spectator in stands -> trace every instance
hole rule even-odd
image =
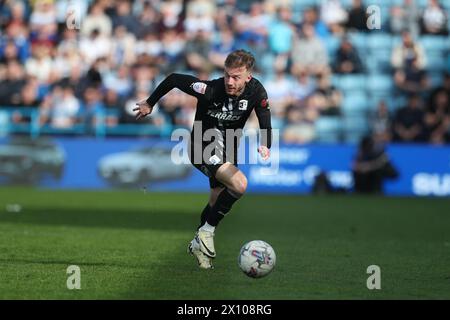
[[[68,129],[73,127],[78,121],[80,109],[80,102],[74,95],[73,89],[69,86],[65,87],[55,86],[50,95],[46,96],[40,108],[40,121],[41,125],[48,123],[54,128]]]
[[[20,102],[20,93],[26,84],[26,77],[23,66],[19,62],[15,60],[10,60],[6,66],[5,71],[4,79],[0,81],[0,105],[7,106],[11,106]]]
[[[184,31],[184,22],[185,14],[183,8],[183,0],[168,0],[166,1],[161,1],[159,7],[161,14],[161,19],[159,19],[159,24],[158,29],[160,33],[164,33],[170,30],[174,30],[177,34]]]
[[[350,10],[348,16],[348,20],[346,24],[347,31],[366,32],[370,31],[367,27],[367,23],[368,15],[366,11],[366,9],[363,5],[361,0],[353,0],[351,9]]]
[[[397,110],[394,117],[393,126],[393,140],[396,142],[421,142],[425,141],[424,114],[421,97],[417,95],[414,95],[409,98],[407,106],[401,108]]]
[[[315,91],[309,101],[311,107],[317,110],[321,115],[328,116],[339,116],[341,112],[340,108],[342,100],[342,93],[335,87],[331,84],[331,80],[329,75],[324,75],[319,77],[317,89]]]
[[[161,20],[161,13],[154,8],[151,3],[146,1],[144,2],[142,10],[138,12],[138,20],[136,34],[135,34],[138,39],[143,39],[146,35],[151,34],[157,35],[159,31],[158,29],[160,18]]]
[[[291,80],[287,78],[285,70],[287,66],[287,62],[280,56],[275,59],[274,65],[274,69],[275,73],[274,77],[266,81],[264,85],[266,89],[267,93],[270,98],[271,111],[272,119],[272,126],[274,126],[274,121],[285,118],[286,112],[286,108],[293,103],[293,95],[294,90],[292,86],[293,85]]]
[[[104,6],[101,1],[93,3],[86,18],[83,21],[81,25],[81,32],[83,37],[87,37],[92,36],[93,32],[95,31],[100,35],[104,37],[109,37],[112,32],[112,22],[110,17],[105,14],[105,10]]]
[[[193,38],[189,41],[187,43],[184,51],[185,53],[186,64],[189,70],[197,71],[202,70],[212,70],[213,66],[209,60],[209,56],[211,45],[210,32],[204,29],[198,29],[194,34]]]
[[[381,100],[378,104],[375,111],[369,115],[369,122],[370,130],[372,138],[376,143],[385,144],[392,140],[392,134],[391,130],[392,126],[392,117],[390,113],[389,109],[385,101]]]
[[[394,69],[401,69],[412,64],[412,62],[415,58],[417,61],[417,67],[420,69],[424,69],[426,65],[426,57],[422,46],[414,41],[410,32],[405,30],[402,34],[402,43],[394,47],[391,58],[391,64]]]
[[[383,145],[377,143],[370,137],[364,137],[360,143],[356,157],[352,165],[352,169],[354,180],[354,189],[356,193],[373,194],[383,194],[383,183],[385,179],[394,179],[398,177],[398,172],[391,162],[388,155],[384,149]]]
[[[360,73],[364,72],[362,63],[357,50],[352,44],[348,38],[344,38],[336,54],[336,58],[335,62],[334,71],[339,74],[351,74]]]
[[[136,58],[135,51],[136,39],[133,33],[128,32],[124,25],[118,25],[114,30],[114,35],[113,40],[111,44],[111,53],[110,58],[113,66],[119,66],[124,65],[131,66],[135,62]]]
[[[348,19],[348,14],[341,4],[340,0],[322,0],[320,11],[321,20],[326,24],[329,30],[334,34],[343,34],[345,31],[345,25]]]
[[[330,35],[330,31],[329,31],[327,26],[323,21],[319,19],[319,15],[318,10],[316,7],[310,7],[312,8],[307,8],[303,13],[302,22],[301,24],[297,26],[297,33],[301,33],[302,26],[305,24],[309,24],[313,26],[314,26],[315,33],[321,40],[326,41],[326,40]]]
[[[427,139],[430,143],[437,144],[442,144],[450,141],[450,96],[445,90],[441,90],[435,94],[434,98],[431,102],[427,107],[424,120],[425,124]]]
[[[186,41],[183,34],[177,32],[176,29],[168,29],[163,33],[162,38],[162,46],[163,48],[162,55],[164,63],[160,67],[164,73],[168,74],[176,70],[184,68],[185,61],[184,60],[184,52]]]
[[[295,81],[293,82],[291,87],[292,89],[291,95],[293,100],[293,104],[300,105],[304,103],[306,99],[312,95],[316,91],[317,85],[315,81],[309,73],[305,70],[297,70],[293,69],[293,74],[295,77]]]
[[[396,71],[394,77],[395,83],[402,93],[405,93],[409,95],[419,93],[421,94],[426,92],[429,88],[429,81],[425,70],[421,69],[418,62],[416,57],[411,61],[406,63],[405,67]]]
[[[399,6],[395,5],[391,7],[390,14],[390,22],[389,20],[390,27],[390,31],[395,34],[401,34],[404,30],[408,30],[413,38],[415,38],[419,35],[420,31],[419,21],[420,17],[420,12],[415,0],[404,0],[402,5]]]
[[[126,0],[115,1],[115,11],[112,17],[112,30],[116,29],[119,27],[125,27],[126,31],[132,34],[136,34],[138,29],[138,21],[131,13],[131,5],[130,1]]]
[[[302,28],[302,33],[300,38],[295,39],[291,57],[295,69],[300,71],[304,70],[312,75],[316,75],[329,72],[329,60],[328,53],[324,45],[320,39],[316,37],[314,27],[309,24],[304,24]]]
[[[94,29],[88,37],[82,37],[79,44],[79,50],[82,57],[85,62],[89,65],[93,64],[97,59],[110,56],[112,49],[112,43],[113,39],[111,37],[107,37],[102,34],[99,29]]]
[[[315,138],[315,126],[313,121],[309,120],[309,116],[305,110],[297,106],[291,105],[293,106],[288,107],[286,113],[286,124],[283,131],[282,136],[283,141],[287,143],[307,143],[313,141]]]
[[[448,17],[446,12],[438,0],[428,0],[427,5],[423,12],[422,19],[422,34],[440,35],[445,35],[443,36],[449,35],[447,25]]]
[[[268,39],[269,47],[272,53],[277,56],[279,55],[288,56],[288,53],[292,50],[292,46],[294,37],[294,27],[291,21],[293,16],[289,7],[280,7],[277,11],[277,17],[270,25],[268,33]]]
[[[254,52],[255,56],[258,56],[262,54],[266,51],[266,47],[268,32],[268,27],[269,27],[271,18],[264,10],[263,4],[259,2],[252,2],[250,8],[249,14],[243,13],[237,14],[234,26],[237,38],[238,46],[242,47],[246,47]]]
[[[226,58],[229,53],[237,49],[235,42],[234,35],[230,28],[225,28],[220,31],[217,41],[214,41],[209,54],[209,58],[210,62],[214,65],[215,69],[222,71],[224,64]]]
[[[201,0],[195,0],[187,2],[186,14],[186,18],[184,21],[184,25],[187,35],[194,34],[200,30],[210,34],[214,31],[214,13],[216,9],[215,1]]]
[[[83,117],[84,122],[91,131],[90,134],[92,134],[95,128],[99,123],[100,119],[105,115],[105,106],[103,102],[101,93],[99,87],[88,87],[84,92],[84,96],[83,98],[81,110]]]

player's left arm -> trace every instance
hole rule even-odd
[[[272,141],[272,135],[271,118],[270,107],[266,90],[261,86],[260,92],[257,99],[255,110],[258,120],[260,128],[261,144],[258,149],[258,151],[263,159],[263,160],[267,160],[270,156],[270,149]]]

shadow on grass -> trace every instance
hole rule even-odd
[[[50,208],[29,209],[25,212],[19,213],[0,213],[0,223],[7,223],[30,224],[56,226],[90,227],[111,228],[140,229],[165,230],[191,230],[196,227],[200,214],[195,212],[182,212],[170,210],[161,210],[145,211],[133,210],[127,211],[122,209],[94,210],[90,208],[65,209],[48,207]]]

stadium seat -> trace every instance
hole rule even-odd
[[[337,117],[323,116],[317,120],[315,124],[316,136],[317,142],[330,143],[337,143],[341,141],[342,123],[342,119]]]
[[[341,42],[341,40],[339,37],[331,36],[330,37],[329,36],[325,42],[324,40],[324,44],[330,57],[332,57],[333,58],[336,54]]]
[[[369,104],[368,97],[364,91],[356,92],[348,94],[346,94],[343,100],[342,108],[344,115],[349,116],[356,116],[365,115],[369,108]]]
[[[343,121],[344,133],[344,138],[345,142],[354,144],[360,142],[361,138],[369,132],[369,129],[366,117],[362,116],[357,117],[351,116],[353,117],[345,117]]]
[[[391,75],[383,75],[379,74],[381,75],[372,75],[368,77],[367,82],[367,89],[369,94],[372,95],[379,95],[379,94],[383,95],[388,94],[392,91],[394,87],[394,83],[393,79]]]
[[[393,44],[393,40],[392,36],[386,33],[372,33],[374,34],[370,34],[367,38],[367,47],[371,54],[377,53],[381,50],[383,51],[387,51],[391,52],[392,50]]]
[[[445,51],[449,49],[449,40],[447,37],[439,36],[431,36],[427,35],[429,36],[422,36],[419,42],[423,47],[427,54],[432,54],[445,53]]]
[[[363,59],[366,54],[367,48],[367,38],[368,36],[364,33],[350,33],[348,34],[350,41],[357,50],[359,55]]]
[[[427,57],[426,70],[433,72],[444,71],[447,65],[447,61],[446,56],[445,58],[443,54],[429,54]]]
[[[366,75],[356,74],[355,75],[351,74],[352,75],[334,75],[332,79],[333,85],[345,93],[350,93],[354,91],[358,91],[365,90],[366,82]]]

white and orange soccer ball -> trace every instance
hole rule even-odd
[[[254,278],[260,278],[265,276],[269,274],[273,269],[276,263],[276,255],[274,250],[271,245],[261,240],[253,240],[243,245],[240,251],[238,259],[238,264],[241,270],[248,276]]]

